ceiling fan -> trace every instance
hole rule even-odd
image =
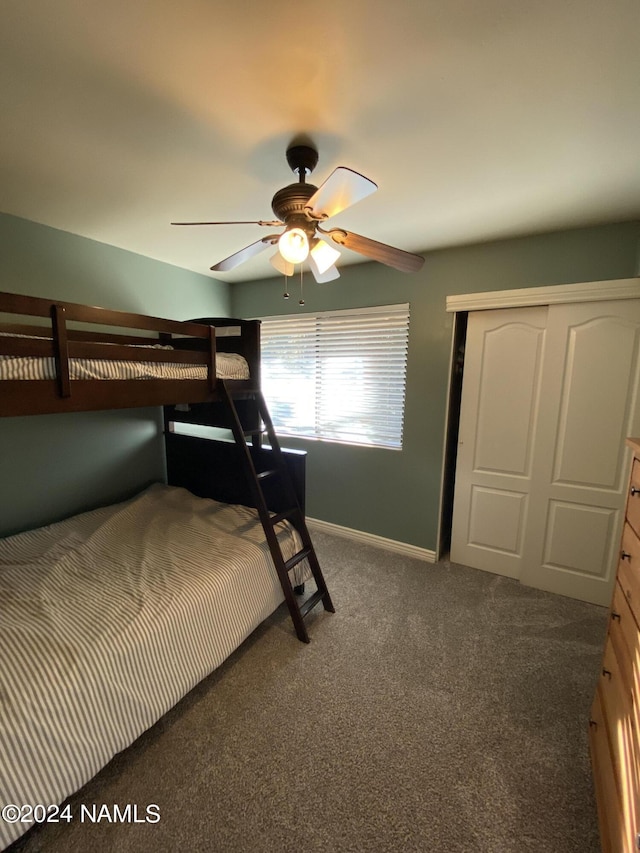
[[[320,225],[377,190],[376,183],[347,167],[337,167],[319,187],[306,182],[306,178],[314,169],[318,161],[318,154],[312,144],[293,144],[286,150],[287,162],[299,180],[278,190],[273,197],[271,204],[276,220],[213,222],[173,222],[172,225],[217,225],[252,224],[272,228],[285,228],[282,232],[270,234],[256,241],[212,266],[211,271],[227,272],[268,248],[277,245],[277,250],[270,260],[275,269],[287,276],[293,275],[296,265],[308,261],[316,282],[323,283],[340,277],[335,264],[340,255],[332,243],[404,272],[417,272],[425,262],[423,257],[362,236],[338,227],[325,229]]]

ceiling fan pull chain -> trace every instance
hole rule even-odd
[[[290,294],[287,290],[287,276],[285,275],[283,276],[284,280],[284,289],[283,298],[286,300],[290,298]]]
[[[301,264],[300,271],[300,296],[299,305],[302,305],[301,306],[305,304],[303,296],[303,268]]]

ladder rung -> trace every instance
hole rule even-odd
[[[305,617],[309,612],[312,609],[319,603],[323,600],[324,592],[318,590],[312,595],[304,602],[299,607],[302,617]]]
[[[284,520],[292,517],[297,514],[300,510],[296,507],[292,507],[292,508],[285,510],[271,516],[270,517],[271,524],[275,526],[278,523]]]
[[[256,478],[259,480],[266,479],[273,476],[277,476],[280,472],[276,469],[270,469],[257,473]]]
[[[305,548],[288,559],[284,564],[287,571],[288,571],[295,566],[310,554],[312,549],[310,548]]]
[[[251,400],[256,400],[257,390],[234,386],[232,388],[227,384],[226,388],[227,394],[230,399],[234,401],[238,400],[242,401]]]

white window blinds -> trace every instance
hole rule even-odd
[[[263,390],[277,431],[282,434],[393,448],[400,448],[402,444],[409,321],[409,304],[362,309],[266,318],[262,320],[261,339]]]

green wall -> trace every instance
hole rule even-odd
[[[404,448],[398,451],[289,439],[285,444],[308,450],[308,514],[312,517],[430,549],[436,548],[452,320],[445,310],[445,297],[452,294],[628,277],[638,274],[639,225],[628,223],[567,231],[427,253],[425,266],[419,274],[405,275],[373,262],[345,267],[338,282],[320,286],[306,280],[304,309],[298,306],[295,286],[290,301],[283,301],[281,278],[230,285],[191,272],[31,222],[0,214],[0,289],[179,319],[197,316],[262,316],[405,302],[411,303],[411,318]],[[121,499],[165,475],[159,410],[139,410],[0,419],[0,535],[42,524],[91,507]]]
[[[0,536],[43,524],[82,510],[122,499],[165,476],[160,409],[155,408],[89,413],[50,415],[19,418],[0,418]],[[0,214],[0,290],[182,320],[198,316],[229,316],[230,302],[228,285],[196,273],[8,215]]]
[[[402,451],[340,445],[336,443],[287,439],[285,445],[307,450],[307,508],[308,516],[429,549],[436,550],[452,326],[452,315],[445,312],[446,295],[632,277],[638,274],[639,224],[634,222],[580,229],[429,252],[421,272],[409,276],[373,262],[343,267],[339,281],[319,286],[305,275],[304,307],[298,306],[299,286],[291,281],[291,300],[282,300],[283,278],[234,284],[231,291],[231,312],[233,316],[254,317],[408,302],[411,308],[404,443]]]

